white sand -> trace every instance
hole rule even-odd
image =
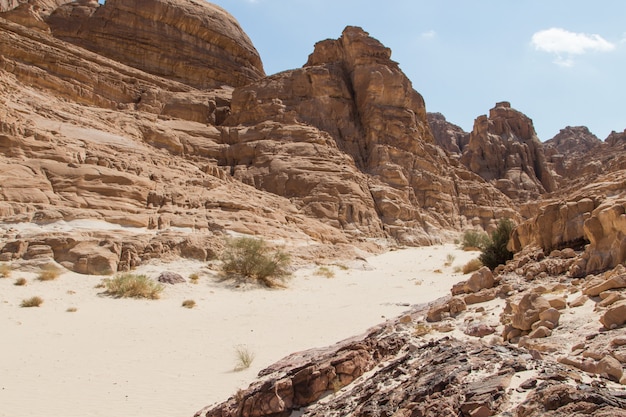
[[[10,278],[0,280],[0,416],[13,417],[123,416],[128,417],[190,417],[203,406],[225,399],[254,380],[258,371],[293,352],[332,344],[363,332],[368,328],[400,314],[412,305],[429,301],[447,294],[454,283],[468,277],[453,273],[453,268],[477,256],[476,252],[463,252],[450,245],[396,251],[368,259],[369,270],[362,270],[356,262],[348,271],[335,266],[333,279],[315,275],[315,267],[297,271],[286,289],[278,290],[233,288],[208,273],[203,264],[186,261],[165,265],[148,265],[135,272],[155,277],[162,271],[169,270],[187,277],[194,272],[202,272],[199,284],[186,283],[166,287],[161,300],[114,299],[97,294],[103,290],[94,288],[102,278],[66,272],[55,281],[38,282],[33,272],[14,271]],[[256,355],[251,368],[234,373],[237,346],[244,346]],[[40,295],[45,301],[40,308],[20,308],[21,300]],[[193,309],[181,308],[181,302],[192,298],[198,305]],[[22,287],[13,285],[18,277],[26,277],[29,285]],[[448,253],[456,257],[451,267],[444,267]],[[77,312],[66,312],[69,307],[75,307]]]

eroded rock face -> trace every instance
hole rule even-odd
[[[47,21],[55,36],[146,72],[201,89],[208,89],[227,85],[235,87],[247,84],[264,76],[261,60],[250,40],[233,17],[221,8],[205,1],[195,0],[107,0],[103,6],[94,1],[82,1],[70,3],[55,10]]]
[[[626,203],[622,197],[601,199],[583,198],[576,201],[562,202],[549,204],[542,208],[537,216],[523,223],[515,229],[508,246],[516,252],[527,246],[538,246],[547,252],[557,248],[570,247],[581,248],[586,243],[584,256],[569,270],[572,275],[580,277],[590,273],[607,270],[618,265],[626,260],[626,241],[624,237],[626,230]]]
[[[277,74],[234,91],[230,117],[226,121],[232,150],[225,162],[240,176],[261,189],[281,193],[283,188],[307,210],[327,218],[334,224],[353,224],[359,233],[379,234],[382,229],[405,244],[427,244],[437,241],[437,231],[472,223],[485,227],[495,218],[511,212],[507,201],[496,191],[447,157],[434,143],[427,120],[422,97],[412,89],[411,83],[390,58],[390,51],[360,28],[348,27],[339,38],[318,43],[304,68]],[[290,170],[283,170],[286,160],[293,161],[293,154],[304,158],[301,163],[293,163]],[[346,179],[355,185],[347,189]],[[335,169],[323,168],[327,163]],[[316,129],[304,128],[303,123]]]
[[[447,121],[444,115],[440,113],[427,113],[428,121],[436,144],[446,150],[451,154],[460,156],[463,150],[469,141],[469,133],[465,132],[462,128]]]
[[[522,201],[536,198],[541,194],[556,190],[556,183],[551,172],[548,168],[542,145],[537,137],[531,120],[520,112],[511,108],[509,102],[500,102],[491,110],[489,116],[480,116],[475,121],[473,130],[470,135],[469,142],[463,153],[461,160],[464,165],[494,185],[512,199]]]

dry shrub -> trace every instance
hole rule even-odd
[[[227,278],[237,277],[249,280],[255,280],[269,287],[273,287],[280,286],[275,279],[283,279],[290,274],[288,270],[290,263],[289,255],[279,250],[272,250],[263,239],[259,239],[244,237],[228,240],[221,258],[222,262],[222,271]]]
[[[27,280],[24,278],[23,277],[16,279],[16,281],[14,283],[15,286],[25,286],[27,284]]]
[[[329,268],[325,266],[320,266],[315,272],[314,274],[318,276],[322,276],[327,278],[331,278],[335,277],[335,273]]]
[[[0,266],[0,278],[8,278],[11,276],[12,270],[11,266],[10,265],[5,263],[1,263]]]
[[[35,296],[28,299],[24,299],[21,303],[20,306],[25,308],[34,307],[38,307],[42,304],[44,300],[40,297],[39,296]]]
[[[472,251],[476,250],[481,251],[489,244],[490,240],[488,235],[484,232],[476,230],[466,230],[463,235],[461,241],[461,248],[466,251]]]
[[[468,274],[472,272],[476,271],[482,267],[483,265],[480,259],[476,258],[471,260],[464,265],[462,269],[463,274]]]
[[[41,281],[49,281],[57,279],[61,274],[61,270],[57,267],[56,266],[51,264],[47,264],[41,268],[41,270],[38,275],[37,279]]]
[[[105,289],[106,287],[105,294],[118,298],[135,298],[156,299],[160,298],[160,295],[164,288],[165,287],[144,275],[126,274],[122,274],[112,278],[107,278],[102,281],[102,283]]]
[[[196,306],[196,302],[193,300],[189,299],[182,302],[182,307],[184,307],[190,309],[194,308]]]
[[[241,371],[250,367],[256,355],[246,346],[238,346],[236,349],[236,364],[234,370],[237,371]]]

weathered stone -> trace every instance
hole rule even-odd
[[[234,87],[247,84],[264,76],[261,60],[250,40],[233,17],[222,9],[207,2],[170,0],[107,0],[106,4],[74,2],[56,9],[47,20],[55,36],[150,73],[202,89],[214,88],[226,84]]]
[[[607,355],[598,362],[597,367],[597,373],[602,375],[606,375],[610,378],[617,382],[621,380],[623,373],[622,364],[616,359],[609,355]]]
[[[492,288],[494,285],[494,278],[492,273],[490,269],[486,267],[482,267],[469,278],[465,286],[466,293],[475,293],[480,291],[480,290]]]
[[[173,272],[165,271],[160,274],[157,279],[158,282],[164,283],[172,285],[180,283],[185,283],[186,279],[179,274]]]
[[[543,326],[539,326],[533,330],[529,333],[528,337],[532,339],[543,338],[551,336],[552,332],[549,328]]]
[[[500,102],[491,110],[489,116],[480,116],[475,120],[473,129],[470,135],[469,142],[462,155],[461,162],[471,170],[492,183],[499,189],[513,199],[526,201],[543,193],[553,191],[556,187],[556,183],[547,165],[542,145],[536,134],[531,120],[521,113],[511,108],[508,102]]]
[[[534,293],[524,295],[518,302],[511,303],[512,311],[512,326],[521,330],[531,330],[532,324],[540,319],[540,313],[551,308],[549,302],[544,298],[538,294]]]
[[[614,329],[626,323],[626,301],[620,301],[609,308],[603,315],[600,319],[600,321],[606,329]]]

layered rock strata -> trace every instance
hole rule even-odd
[[[390,51],[360,28],[348,27],[339,39],[320,42],[304,67],[271,76],[234,91],[230,117],[224,123],[232,149],[224,161],[238,177],[258,188],[288,196],[298,202],[308,214],[330,219],[331,224],[353,227],[356,232],[374,236],[387,233],[406,244],[428,244],[436,241],[442,230],[475,225],[487,228],[496,217],[515,216],[507,199],[493,188],[452,160],[435,144],[427,121],[423,99],[412,87],[410,82],[390,58]],[[287,167],[286,161],[293,160],[292,155],[300,155],[302,162]],[[322,177],[316,171],[325,172]]]
[[[200,0],[108,0],[102,6],[96,1],[83,0],[65,5],[56,9],[46,21],[56,37],[70,42],[151,74],[202,89],[212,89],[227,85],[237,87],[265,76],[261,60],[251,41],[232,16],[216,5]]]

